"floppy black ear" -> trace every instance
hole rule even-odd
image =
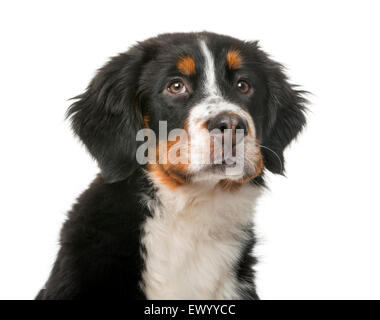
[[[92,156],[96,159],[104,177],[107,182],[114,182],[125,179],[137,168],[136,155],[136,133],[142,126],[142,115],[138,105],[137,88],[138,81],[144,60],[143,53],[135,46],[128,52],[112,58],[95,76],[84,93],[76,97],[77,101],[70,106],[67,115],[71,118],[73,131],[83,142]]]
[[[284,157],[283,152],[286,147],[300,132],[306,123],[305,114],[307,100],[303,97],[306,91],[297,90],[289,83],[287,78],[283,71],[283,66],[270,59],[264,54],[264,59],[263,64],[265,68],[265,73],[267,88],[267,104],[266,108],[268,113],[267,124],[264,128],[263,136],[261,142],[263,146],[262,151],[265,167],[273,173],[284,174]]]

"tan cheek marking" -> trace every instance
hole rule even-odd
[[[182,163],[174,164],[169,162],[169,154],[171,147],[178,143],[179,138],[177,141],[167,141],[167,155],[159,155],[159,145],[156,146],[156,164],[148,164],[147,168],[161,183],[165,185],[172,190],[185,184],[189,182],[187,179],[188,173],[188,169],[189,163]],[[187,125],[185,125],[185,130],[187,133]],[[189,162],[190,159],[186,159],[184,160]],[[188,152],[187,157],[191,156]],[[179,156],[178,151],[177,149],[177,156]],[[167,162],[165,163],[159,163],[161,162]],[[159,160],[161,156],[161,161]]]
[[[173,190],[178,187],[184,184],[184,182],[175,175],[174,175],[167,171],[165,171],[163,165],[157,164],[149,164],[148,166],[148,170],[152,173],[154,177],[158,179],[161,183],[165,185],[169,188]]]
[[[257,167],[255,177],[256,177],[262,173],[264,169],[264,163],[263,158],[260,150],[260,157],[257,163]]]
[[[237,50],[229,50],[227,53],[227,59],[228,65],[231,70],[240,68],[242,63],[241,57],[239,51]]]
[[[195,63],[193,58],[189,56],[183,56],[181,57],[180,57],[177,63],[177,68],[182,74],[187,75],[194,75],[196,72]]]
[[[149,116],[145,115],[143,118],[144,122],[144,126],[145,128],[149,128]]]

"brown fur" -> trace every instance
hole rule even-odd
[[[182,74],[187,75],[194,75],[196,72],[195,62],[193,58],[190,56],[181,56],[177,62],[177,68]]]
[[[229,50],[227,53],[227,59],[228,65],[231,70],[240,68],[242,64],[242,60],[240,54],[241,53],[237,50]]]

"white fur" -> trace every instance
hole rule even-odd
[[[200,45],[205,61],[205,67],[204,72],[206,76],[205,79],[204,89],[208,96],[220,96],[220,91],[217,85],[216,77],[214,60],[212,55],[207,46],[204,40],[200,40]]]
[[[236,192],[226,192],[213,185],[197,184],[180,187],[172,191],[151,177],[158,188],[157,194],[158,200],[150,200],[147,204],[152,211],[153,216],[146,221],[144,228],[144,236],[142,242],[146,250],[145,260],[146,268],[142,277],[142,287],[148,299],[235,299],[239,297],[240,284],[236,280],[234,269],[242,250],[242,243],[246,236],[244,229],[251,221],[254,202],[260,192],[258,188],[250,185],[246,185]]]

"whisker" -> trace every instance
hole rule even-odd
[[[281,159],[277,153],[273,150],[268,147],[265,146],[260,144],[260,147],[264,148],[270,151],[276,156],[280,163],[281,167],[281,172],[283,171],[284,167]]]

